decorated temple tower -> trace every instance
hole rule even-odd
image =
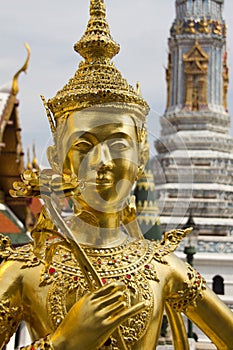
[[[161,227],[163,231],[178,227],[183,227],[192,219],[193,226],[199,234],[194,261],[195,267],[206,277],[207,285],[216,292],[233,311],[233,278],[232,274],[233,254],[233,140],[230,134],[230,116],[228,112],[227,99],[229,81],[227,59],[226,34],[226,26],[223,16],[224,0],[175,0],[176,16],[170,30],[168,60],[166,72],[167,92],[167,101],[165,113],[161,118],[161,131],[159,140],[155,144],[157,155],[154,161],[154,174]],[[208,339],[196,329],[199,341],[205,343],[205,349],[212,349],[211,344],[207,347]],[[188,244],[183,242],[176,253],[185,259],[187,258],[184,253]]]
[[[176,226],[183,226],[191,212],[200,235],[215,237],[228,237],[233,235],[233,140],[230,134],[230,118],[227,107],[228,75],[226,39],[226,26],[223,16],[224,0],[176,0],[176,17],[170,30],[168,62],[166,71],[167,91],[167,103],[165,112],[161,119],[162,130],[160,138],[155,144],[158,154],[155,166],[156,187],[158,195],[158,202],[161,212],[160,220],[164,230]]]

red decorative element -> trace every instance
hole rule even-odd
[[[31,350],[35,350],[35,349],[32,345]]]
[[[103,264],[102,263],[101,260],[98,260],[97,263],[99,265]]]
[[[103,278],[101,280],[103,284],[106,284],[106,280],[107,279]]]
[[[51,275],[55,273],[56,270],[55,269],[51,267],[49,270],[49,274]]]
[[[37,262],[38,260],[35,256],[33,259],[34,262]]]
[[[146,269],[150,269],[150,267],[147,263],[145,266]]]
[[[129,258],[128,254],[127,256],[125,256],[126,259],[130,259]]]
[[[126,277],[127,279],[131,279],[131,275],[129,274],[127,274]]]
[[[73,279],[75,282],[78,280],[78,276],[74,276]]]

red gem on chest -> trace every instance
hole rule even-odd
[[[56,270],[54,270],[56,269],[51,267],[48,272],[49,272],[50,275],[54,274]]]

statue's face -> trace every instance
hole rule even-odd
[[[69,116],[62,138],[62,148],[64,163],[63,167],[69,169],[78,176],[79,179],[84,181],[86,185],[84,190],[81,195],[76,199],[80,202],[82,206],[94,209],[100,211],[114,211],[122,209],[136,179],[138,168],[138,147],[135,124],[133,118],[127,114],[119,113],[111,113],[103,109],[94,111],[75,112]]]

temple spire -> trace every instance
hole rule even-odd
[[[27,151],[27,170],[32,170],[32,167],[30,153],[30,147],[28,144]]]
[[[30,48],[28,44],[26,43],[25,42],[25,47],[27,51],[27,57],[24,64],[16,73],[13,78],[12,85],[11,89],[12,95],[16,96],[19,90],[18,83],[18,78],[21,72],[26,72],[30,58]]]
[[[216,21],[218,20],[222,20],[222,14],[224,2],[224,0],[176,0],[176,17],[179,19],[186,18],[186,19],[190,18],[195,20],[195,19],[199,18],[204,17],[208,19],[212,19]]]
[[[178,110],[198,111],[211,110],[217,113],[227,111],[228,73],[228,68],[226,58],[226,25],[223,16],[223,0],[176,0],[176,17],[171,27],[169,43],[169,60],[168,67],[166,72],[167,88],[168,95],[167,100],[167,110]],[[180,83],[185,81],[185,84]]]
[[[38,159],[37,161],[36,151],[35,142],[33,142],[32,149],[33,154],[32,167],[34,170],[39,170]]]

